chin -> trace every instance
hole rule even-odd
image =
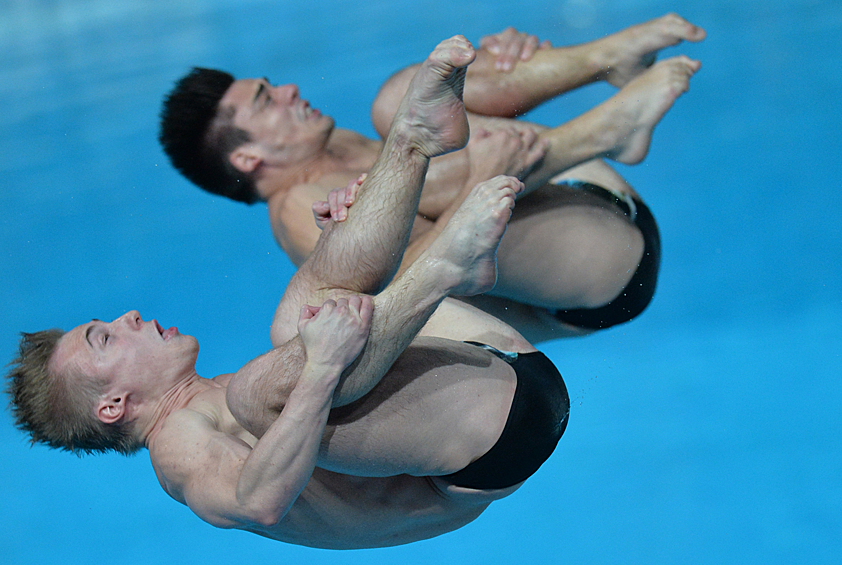
[[[198,341],[195,337],[191,336],[185,336],[186,340],[189,344],[189,349],[192,353],[194,357],[197,357],[199,350],[199,345]]]

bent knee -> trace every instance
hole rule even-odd
[[[237,373],[229,381],[226,392],[226,402],[229,410],[237,423],[254,436],[260,438],[280,414],[283,405],[274,406],[269,403],[265,394],[261,393],[256,383],[246,375]]]

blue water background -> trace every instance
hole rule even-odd
[[[393,71],[426,55],[439,40],[459,32],[473,40],[511,24],[561,45],[585,41],[673,10],[708,29],[706,42],[668,50],[701,59],[704,64],[687,93],[658,126],[650,154],[643,165],[619,168],[647,201],[659,220],[664,248],[659,290],[651,307],[637,321],[594,336],[542,345],[568,380],[573,406],[569,428],[553,458],[519,491],[458,532],[400,548],[340,553],[300,548],[206,525],[162,492],[145,455],[81,458],[28,445],[5,411],[0,418],[0,554],[4,563],[287,563],[330,564],[429,563],[745,564],[838,563],[842,552],[842,459],[840,449],[842,289],[840,168],[842,7],[837,0],[709,0],[705,2],[648,0],[305,2],[246,0],[115,2],[111,0],[5,0],[0,7],[0,345],[4,364],[14,355],[18,331],[72,327],[93,317],[112,319],[133,308],[200,339],[199,373],[208,377],[234,370],[266,349],[272,312],[293,268],[271,238],[264,206],[247,207],[201,193],[174,172],[156,144],[157,113],[163,93],[192,65],[223,67],[237,75],[298,83],[304,97],[345,127],[373,135],[367,111],[378,87]],[[553,126],[610,97],[611,87],[596,84],[549,103],[529,118]]]

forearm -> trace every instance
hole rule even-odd
[[[375,305],[368,342],[359,357],[343,374],[334,394],[334,407],[350,404],[366,394],[380,382],[401,354],[412,341],[448,293],[449,287],[447,274],[441,262],[432,258],[425,248],[419,258],[402,273],[382,292],[374,298]]]

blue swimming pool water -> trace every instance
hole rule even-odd
[[[659,217],[664,249],[661,283],[653,305],[635,322],[589,338],[543,344],[568,381],[573,403],[570,425],[555,455],[521,490],[460,531],[429,541],[389,550],[330,552],[288,546],[246,534],[213,529],[166,496],[157,484],[145,454],[129,459],[113,456],[80,459],[27,444],[4,412],[0,429],[0,553],[5,563],[90,563],[107,558],[124,564],[260,562],[355,563],[836,563],[842,550],[842,454],[840,449],[842,270],[840,263],[840,148],[842,72],[837,55],[842,37],[842,11],[835,0],[667,2],[590,0],[498,2],[301,2],[232,0],[120,3],[107,0],[8,0],[0,6],[0,281],[0,350],[11,360],[19,331],[73,326],[93,317],[109,320],[133,308],[200,338],[199,371],[205,377],[233,370],[268,347],[269,317],[293,268],[270,238],[265,209],[216,200],[192,187],[170,168],[154,139],[160,98],[190,65],[203,65],[297,84],[313,105],[336,117],[339,125],[372,134],[367,109],[380,83],[393,71],[424,56],[440,39],[459,32],[473,40],[510,24],[561,44],[582,42],[673,10],[708,29],[706,42],[667,51],[700,58],[704,68],[658,129],[646,162],[621,169]],[[595,85],[550,103],[529,117],[549,126],[567,120],[610,95],[610,88]]]

